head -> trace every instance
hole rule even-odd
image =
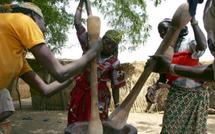
[[[167,33],[168,29],[168,28],[171,24],[171,19],[169,18],[165,18],[165,19],[161,21],[158,25],[158,31],[160,35],[161,38],[163,39]],[[179,35],[179,38],[182,37],[186,36],[188,33],[188,29],[186,25],[181,31]]]
[[[116,30],[108,30],[105,34],[102,39],[103,46],[102,53],[106,55],[112,55],[116,50],[117,52],[119,42],[121,41],[122,37],[122,33]]]
[[[44,19],[41,9],[36,5],[30,2],[25,2],[21,3],[17,5],[16,4],[13,8],[13,11],[11,12],[20,12],[25,14],[31,17],[36,23],[44,34],[45,30],[46,31]]]
[[[161,38],[163,39],[167,33],[168,29],[168,28],[171,24],[171,19],[167,18],[165,18],[165,19],[161,21],[158,25],[158,31],[160,35]]]

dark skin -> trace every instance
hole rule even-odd
[[[111,40],[105,37],[103,37],[102,40],[102,45],[101,54],[102,58],[107,58],[111,56],[112,55],[117,56],[116,50],[118,46],[119,45],[115,43]],[[75,14],[75,18],[74,22],[76,30],[78,33],[82,31],[84,29],[85,29],[81,22],[82,15],[82,11],[84,3],[84,0],[80,0],[80,1]],[[84,53],[88,50],[87,40],[86,41],[87,37],[87,33],[83,33],[79,39],[80,43],[85,45],[81,45],[82,47],[83,53]],[[113,97],[115,106],[118,106],[119,102],[119,89],[117,89],[112,86]],[[85,47],[86,45],[87,47]]]
[[[39,90],[40,91],[45,95],[50,95],[62,89],[71,84],[71,80],[67,80],[82,72],[83,70],[87,65],[97,54],[97,52],[100,48],[99,42],[95,43],[95,47],[86,52],[80,59],[71,63],[66,65],[62,65],[54,56],[48,47],[44,44],[40,44],[30,49],[30,50],[36,59],[37,60],[44,66],[57,81],[55,81],[49,84],[46,84],[36,73],[32,71],[26,73],[21,76],[20,77],[27,83],[32,87]]]
[[[191,22],[191,24],[194,34],[195,39],[197,43],[196,49],[202,51],[206,50],[207,46],[206,39],[203,33],[198,24],[197,20],[196,21],[195,17],[193,17],[190,22]],[[196,22],[197,24],[195,24]]]
[[[190,22],[193,30],[195,39],[197,44],[195,48],[197,52],[198,51],[203,51],[207,48],[206,39],[202,31],[198,25],[198,23],[196,19],[194,18],[196,17],[193,17]],[[160,24],[159,22],[158,31],[159,33],[161,38],[164,38],[165,34],[166,35],[168,28],[170,24],[169,22],[161,22]],[[180,36],[179,39],[180,41]]]
[[[192,79],[203,80],[209,81],[214,80],[212,64],[208,65],[203,65],[191,67],[187,66],[179,65],[175,65],[174,69],[175,75],[192,78]],[[166,57],[162,55],[157,55],[159,56],[151,56],[153,57],[149,60],[156,60],[156,61],[158,64],[159,65],[155,67],[154,71],[160,73],[171,73],[169,68],[170,68],[171,63],[170,62]],[[205,38],[203,34],[198,26],[199,25],[192,25],[194,32],[194,36],[195,34],[196,41],[204,43],[206,39]],[[213,42],[210,37],[208,40],[208,43],[209,49],[212,55],[215,56],[215,47]],[[197,49],[201,49],[200,50],[205,48],[205,46],[198,46]],[[194,21],[192,18],[191,23],[194,23],[195,20]],[[197,34],[195,33],[199,31],[200,35]],[[210,31],[208,34],[210,35]]]
[[[207,46],[206,39],[202,31],[198,25],[198,24],[193,25],[195,24],[193,23],[197,23],[197,19],[196,21],[195,17],[193,17],[190,22],[193,30],[195,39],[197,44],[196,47],[196,51],[202,51],[206,50]],[[163,39],[167,32],[168,28],[170,24],[169,22],[163,22],[158,26],[158,30],[161,38]],[[180,40],[180,37],[179,38]]]
[[[25,73],[20,76],[28,85],[35,89],[36,89],[44,95],[46,96],[50,96],[70,85],[72,81],[71,77],[73,77],[77,75],[83,71],[83,70],[87,65],[97,54],[101,46],[101,45],[100,41],[97,41],[93,48],[92,48],[88,51],[78,60],[66,65],[62,65],[54,56],[48,47],[44,44],[38,44],[29,50],[31,51],[34,56],[36,60],[38,60],[50,73],[50,74],[57,80],[53,82],[48,84],[43,81],[34,71],[30,71]],[[39,16],[38,15],[33,13],[34,14],[26,14],[29,16],[34,20],[39,27],[42,32],[44,33],[46,29],[45,30],[45,25],[43,19]],[[0,122],[2,122],[13,114],[13,111],[5,111],[0,114]],[[6,88],[10,90],[11,90],[11,84],[13,84],[13,80]]]
[[[205,80],[208,81],[213,81],[214,79],[214,75],[213,77],[214,72],[212,66],[212,64],[208,65],[204,65],[192,67],[177,65],[175,65],[174,70],[176,75],[178,75],[195,79]],[[211,8],[209,3],[213,1],[209,0],[208,0],[206,4],[204,12],[204,16],[203,20],[204,22],[205,28],[207,32],[208,43],[209,49],[212,55],[215,56],[215,52],[214,33],[214,20],[211,13],[208,9],[210,9]],[[154,71],[157,72],[164,72],[169,73],[169,71],[170,61],[165,58],[164,56],[160,55],[158,56],[154,56],[153,55],[152,60],[156,60],[159,65],[159,67],[156,67]]]
[[[45,83],[34,71],[31,71],[27,72],[20,76],[21,78],[33,88],[37,89],[42,93],[47,96],[51,95],[63,89],[69,85],[71,84],[71,77],[73,77],[81,73],[87,65],[97,54],[101,46],[100,40],[98,40],[93,46],[93,47],[86,52],[80,59],[68,64],[64,65],[61,64],[54,56],[48,47],[44,44],[38,44],[30,49],[36,60],[38,60],[50,73],[50,74],[57,80],[49,84]],[[42,32],[45,32],[44,22],[41,17],[38,17],[37,14],[32,14],[34,15],[29,15],[36,23],[38,25]]]
[[[214,80],[213,76],[213,72],[212,65],[208,65],[192,66],[175,65],[174,69],[175,75],[179,75],[180,76],[192,78],[192,79],[203,80],[209,81]],[[154,72],[163,73],[171,73],[169,69],[169,68],[171,64],[169,60],[163,55],[158,55],[156,56],[152,56],[151,60],[154,60],[158,63],[156,67],[154,68]]]
[[[175,75],[179,75],[184,77],[188,77],[193,79],[210,81],[213,80],[214,80],[213,75],[213,70],[212,65],[204,65],[191,67],[187,66],[179,65],[175,65],[174,69]],[[155,56],[152,56],[151,60],[155,60],[158,66],[153,70],[156,72],[162,73],[162,72],[166,73],[170,73],[169,68],[171,64],[170,62],[165,56],[161,55]],[[205,14],[204,17],[205,28],[208,33],[208,44],[212,55],[215,56],[214,53],[215,48],[213,44],[214,44],[212,39],[213,39],[210,35],[210,30],[214,28],[210,27],[211,26],[212,26],[213,21],[207,21],[206,15]],[[204,41],[205,43],[205,37],[203,36],[196,35],[195,32],[199,30],[198,25],[192,25],[193,28],[197,28],[195,29],[197,30],[193,29],[196,41]],[[204,47],[200,47],[202,46],[196,48],[200,49],[204,49]],[[196,20],[194,20],[192,18],[191,23],[192,23]],[[202,1],[200,0],[199,3],[203,2],[203,0]],[[203,12],[206,14],[206,10]]]

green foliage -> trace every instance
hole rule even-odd
[[[64,45],[67,39],[67,38],[66,34],[69,28],[73,23],[73,15],[69,14],[66,10],[66,6],[70,3],[69,2],[68,0],[31,0],[40,7],[44,15],[44,18],[46,23],[47,33],[46,32],[47,43],[53,52],[60,53],[61,48],[62,48],[66,45]],[[17,0],[20,1],[22,0]]]
[[[151,29],[151,27],[147,22],[148,17],[146,9],[147,3],[149,0],[107,0],[91,0],[92,4],[92,6],[97,7],[98,11],[100,11],[108,21],[108,23],[112,28],[120,30],[124,33],[124,40],[122,40],[128,44],[132,44],[126,46],[124,45],[120,47],[123,51],[124,49],[135,50],[139,44],[144,44],[144,43],[149,36],[149,32]],[[162,0],[150,0],[150,1],[154,2],[155,7],[156,6],[161,3]]]
[[[46,36],[48,41],[48,44],[52,51],[57,52],[61,52],[58,50],[63,47],[67,38],[66,34],[69,28],[73,23],[73,15],[70,14],[66,12],[65,7],[66,9],[66,5],[68,5],[68,1],[66,0],[36,0],[35,3],[42,9],[44,16],[45,21],[47,26],[47,32]]]
[[[124,40],[122,40],[128,44],[130,42],[131,45],[127,46],[123,46],[122,48],[128,48],[131,50],[135,49],[138,45],[144,43],[149,35],[149,31],[151,30],[151,26],[147,22],[148,18],[146,8],[148,1],[153,1],[155,6],[161,3],[162,0],[89,0],[92,2],[92,6],[97,8],[107,19],[109,25],[113,28],[120,30],[124,33]],[[38,5],[42,9],[47,27],[47,32],[46,34],[48,46],[55,52],[59,52],[64,45],[63,45],[67,39],[66,33],[71,25],[73,25],[73,19],[74,14],[71,14],[66,11],[66,8],[69,4],[69,0],[14,0],[19,2],[22,1],[31,1]],[[0,0],[3,2],[9,2],[13,0]],[[80,0],[74,0],[77,2]],[[77,7],[72,7],[75,8]]]
[[[147,21],[146,6],[146,2],[142,0],[107,0],[109,1],[101,0],[95,0],[92,4],[100,8],[97,9],[102,12],[107,19],[108,17],[108,24],[115,29],[121,30],[124,34],[124,38],[127,41],[131,42],[132,46],[127,46],[127,48],[134,48],[136,47],[138,43],[140,43],[144,42],[149,35],[148,33],[150,29],[150,26],[146,23]]]

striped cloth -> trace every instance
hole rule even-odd
[[[208,91],[201,87],[194,88],[190,89],[186,88],[182,88],[173,86],[170,90],[168,95],[164,114],[163,121],[163,126],[161,132],[161,134],[206,134],[207,132],[207,114],[208,116],[207,110],[209,106],[209,96]]]

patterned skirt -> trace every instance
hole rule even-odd
[[[207,117],[208,113],[207,112],[209,105],[209,95],[207,90],[202,87],[197,87],[199,88],[192,89],[177,87],[173,86],[170,90],[168,94],[163,120],[163,128],[162,126],[161,134],[206,134],[207,132]]]

